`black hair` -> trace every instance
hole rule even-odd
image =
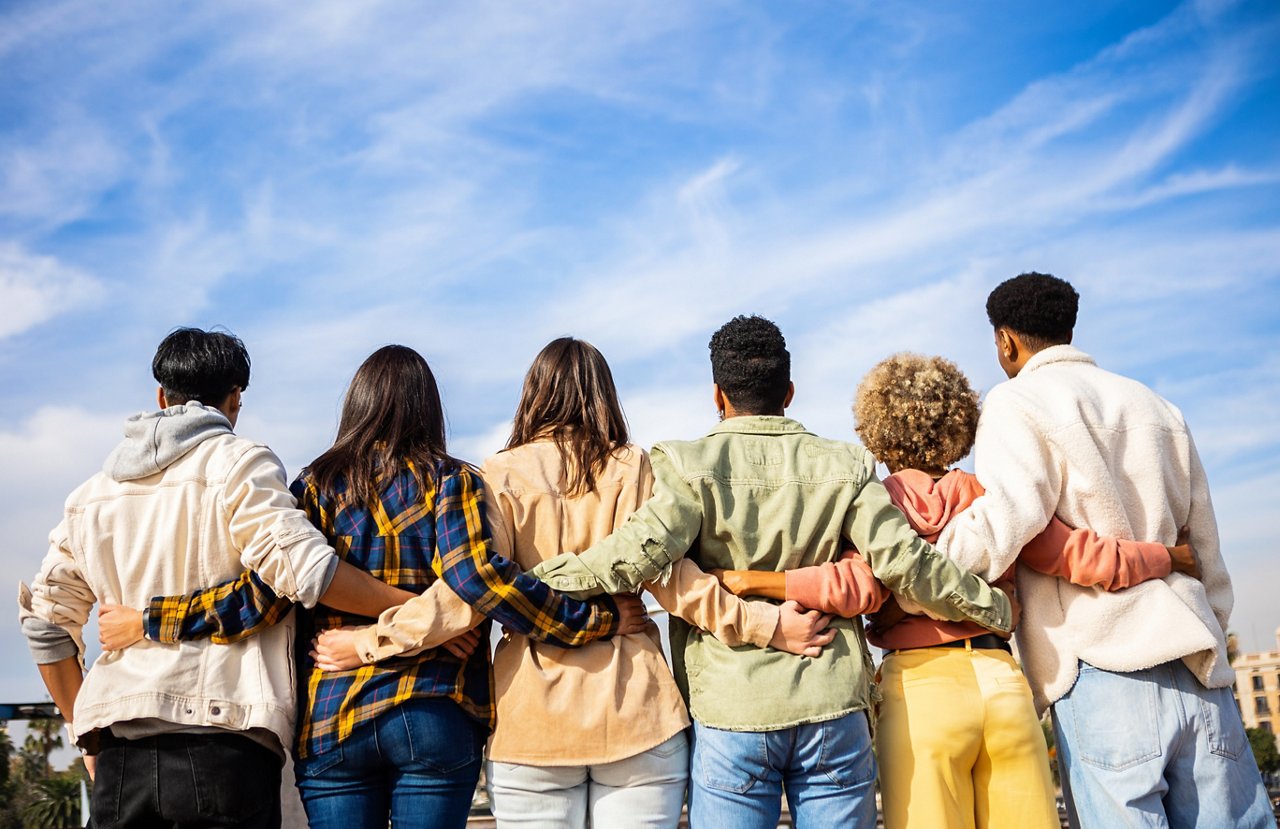
[[[170,406],[194,401],[216,407],[225,401],[235,388],[247,389],[250,376],[250,359],[243,342],[231,333],[183,327],[171,331],[158,346],[152,365],[153,376],[160,385]]]
[[[1077,319],[1079,295],[1069,283],[1052,275],[1030,272],[1021,274],[998,285],[987,298],[986,308],[989,320],[994,328],[1006,327],[1030,340],[1029,345],[1042,347],[1069,342]]]
[[[714,381],[736,409],[748,414],[771,414],[781,411],[790,386],[790,357],[783,335],[774,323],[760,316],[736,316],[714,333],[709,344]]]

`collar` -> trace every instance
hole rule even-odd
[[[709,432],[707,436],[721,434],[762,434],[766,435],[783,434],[809,434],[808,430],[799,422],[784,416],[740,416],[725,419]]]
[[[1088,354],[1069,344],[1062,344],[1048,347],[1030,357],[1019,374],[1020,376],[1045,366],[1055,364],[1071,363],[1096,365],[1096,361]]]

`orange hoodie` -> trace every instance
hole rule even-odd
[[[1168,576],[1172,564],[1166,548],[1161,544],[1127,541],[1098,536],[1087,528],[1074,529],[1055,518],[1047,528],[1021,551],[1018,561],[1040,572],[1064,578],[1076,584],[1102,587],[1108,591],[1123,589],[1146,580]],[[841,561],[787,572],[786,595],[804,606],[847,617],[875,612],[889,595],[861,556],[852,550]],[[883,481],[895,506],[901,510],[917,533],[932,544],[949,521],[985,492],[975,475],[955,469],[936,481],[920,470],[901,470]],[[869,634],[870,643],[887,650],[935,646],[990,632],[974,623],[940,621],[912,614],[879,635]],[[1017,615],[1013,566],[993,584],[1009,593]]]

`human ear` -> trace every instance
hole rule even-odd
[[[169,408],[163,387],[157,387],[157,402],[159,410],[163,410]]]

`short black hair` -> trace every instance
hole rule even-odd
[[[735,407],[745,413],[764,414],[780,411],[789,389],[790,379],[790,358],[783,335],[774,323],[760,316],[736,316],[714,333],[709,344],[714,381]]]
[[[247,389],[250,376],[250,359],[243,342],[231,332],[212,331],[183,327],[171,331],[158,346],[152,365],[153,376],[160,385],[169,404],[176,405],[197,401],[215,407],[222,403],[235,388]]]
[[[993,328],[1006,327],[1031,340],[1029,344],[1043,347],[1069,342],[1077,319],[1079,295],[1069,283],[1052,275],[1029,271],[1009,279],[997,286],[988,297],[986,307],[989,320]]]

